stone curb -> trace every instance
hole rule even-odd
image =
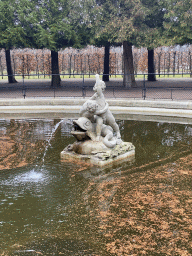
[[[130,107],[144,107],[159,108],[163,108],[184,109],[191,109],[192,111],[192,101],[182,101],[160,100],[154,100],[132,99],[127,99],[123,98],[119,99],[110,99],[106,98],[107,103],[108,102],[109,106]],[[66,106],[73,106],[77,105],[78,106],[82,106],[82,104],[89,98],[34,98],[29,98],[25,99],[21,98],[22,99],[0,99],[0,108],[6,106],[40,106],[44,105],[49,106],[58,106],[62,105]]]
[[[110,107],[110,110],[116,115],[122,114],[149,115],[164,116],[181,117],[185,117],[192,118],[192,101],[170,101],[166,100],[162,101],[148,100],[119,99],[106,99]],[[62,98],[58,99],[50,98],[47,99],[43,98],[33,99],[8,99],[0,100],[0,113],[6,114],[15,113],[59,113],[73,113],[78,114],[79,110],[82,105],[87,99],[81,98]]]

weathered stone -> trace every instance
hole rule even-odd
[[[89,143],[85,142],[81,143],[81,150],[77,149],[74,149],[77,151],[71,150],[71,146],[74,147],[74,145],[78,147],[79,147],[78,143],[75,142],[74,144],[69,147],[68,145],[61,153],[61,159],[73,161],[75,163],[76,159],[78,162],[80,161],[99,166],[103,166],[117,162],[122,160],[133,161],[135,156],[135,148],[132,143],[128,142],[124,142],[120,145],[117,145],[115,148],[111,149],[106,148],[104,144],[100,143],[96,143],[90,140]],[[89,151],[89,153],[87,149],[87,145],[88,145]],[[98,148],[95,146],[99,144]],[[84,154],[82,154],[83,151]]]
[[[108,148],[104,145],[102,141],[97,142],[95,141],[90,140],[86,140],[84,141],[79,142],[74,142],[72,146],[73,147],[73,151],[78,154],[87,155],[93,154],[92,153],[93,151],[102,152],[107,150]]]

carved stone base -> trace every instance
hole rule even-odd
[[[117,145],[113,148],[112,149],[106,148],[106,146],[101,142],[95,142],[91,140],[87,140],[89,141],[81,142],[76,142],[67,146],[61,153],[61,159],[76,162],[74,161],[78,162],[80,161],[85,162],[91,165],[103,166],[124,160],[133,161],[135,157],[135,148],[132,143],[128,142],[123,142],[119,145]],[[88,147],[90,150],[87,151]]]

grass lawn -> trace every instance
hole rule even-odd
[[[188,74],[174,74],[176,75],[170,74],[162,74],[159,76],[160,75],[156,75],[156,78],[159,79],[169,79],[174,78],[172,79],[183,78],[191,78],[192,76],[192,75]],[[51,76],[44,74],[38,74],[40,75],[33,74],[28,75],[30,76],[26,75],[24,77],[26,79],[46,79],[50,80],[51,78]],[[61,74],[61,79],[70,79],[72,78],[83,79],[83,75],[81,74],[70,74],[72,75],[66,74]],[[143,79],[147,80],[147,74],[139,74],[134,76],[137,79]],[[95,75],[84,74],[84,79],[95,79]],[[110,78],[115,79],[121,79],[124,77],[121,75],[111,75]],[[20,80],[23,79],[23,76],[21,75],[17,75],[15,76],[16,80]],[[7,77],[5,73],[4,76],[0,76],[0,80],[7,80]],[[100,76],[102,77],[102,73]]]

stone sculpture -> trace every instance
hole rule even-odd
[[[105,88],[106,87],[104,82],[103,81],[99,79],[99,75],[97,74],[95,75],[96,79],[96,82],[93,88],[93,89],[95,92],[95,94],[89,99],[93,101],[95,101],[97,105],[96,104],[97,111],[95,111],[97,127],[96,131],[97,135],[97,141],[99,141],[101,131],[101,127],[103,123],[107,123],[106,124],[111,126],[116,134],[117,138],[120,139],[121,137],[118,125],[117,124],[114,117],[108,107],[108,105],[106,102],[103,92]],[[83,116],[83,110],[81,110],[79,114]],[[89,102],[87,102],[87,106],[89,106]]]
[[[96,82],[93,88],[95,92],[93,96],[84,103],[80,110],[80,115],[79,119],[73,121],[74,125],[74,130],[70,133],[78,140],[71,145],[68,145],[61,153],[61,158],[74,160],[76,159],[88,162],[89,163],[101,166],[120,160],[128,158],[133,158],[135,154],[135,149],[131,142],[122,142],[118,124],[117,124],[113,115],[109,109],[108,103],[106,101],[103,92],[106,86],[104,82],[100,79],[98,74],[95,74]]]

